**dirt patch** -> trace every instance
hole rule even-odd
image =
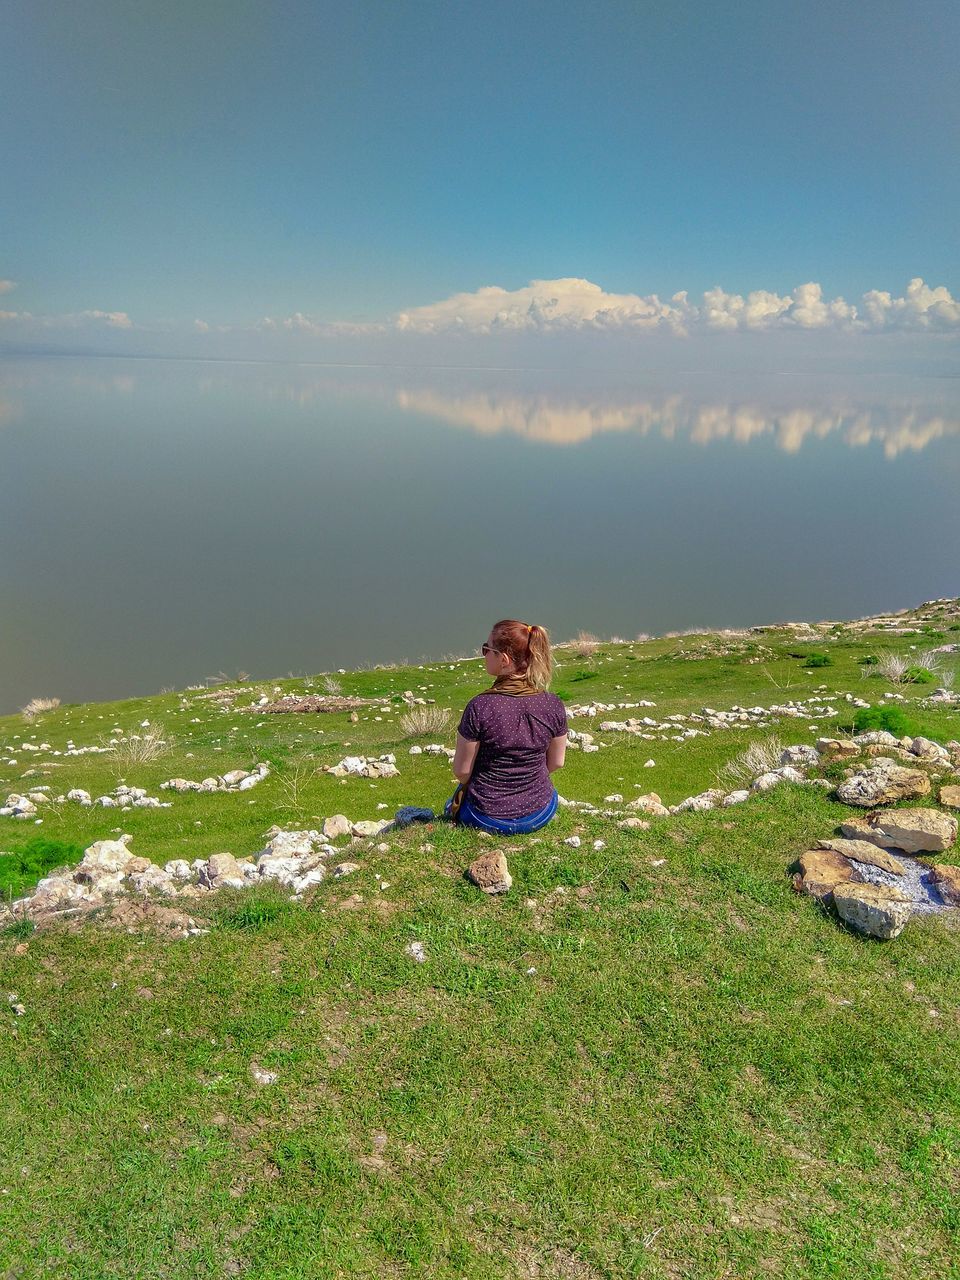
[[[109,910],[98,916],[98,923],[110,928],[120,929],[130,933],[149,932],[171,940],[185,939],[198,929],[198,922],[184,912],[150,901],[123,899],[114,904]]]
[[[270,703],[243,708],[244,711],[263,714],[326,712],[343,712],[381,704],[379,700],[335,695],[314,695],[298,696],[290,695]]]

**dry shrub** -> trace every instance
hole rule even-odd
[[[884,678],[896,684],[902,683],[908,669],[911,664],[905,657],[892,653],[884,653],[879,658],[878,662],[872,669],[872,673],[880,678]]]
[[[772,737],[768,739],[751,742],[746,749],[723,766],[721,772],[737,781],[748,783],[761,774],[772,771],[780,767],[780,758],[785,746],[778,737]]]
[[[401,716],[400,727],[405,737],[416,737],[428,735],[439,736],[449,727],[452,712],[447,708],[428,706],[416,706]]]
[[[323,679],[323,687],[328,694],[335,695],[342,693],[342,685],[340,681],[334,677],[326,675]]]
[[[575,640],[570,642],[570,647],[574,654],[579,657],[591,657],[597,650],[601,642],[598,638],[590,633],[581,630],[578,634]]]
[[[31,722],[43,712],[54,710],[60,706],[60,698],[33,698],[21,709],[21,713],[26,722]]]
[[[167,738],[163,724],[157,724],[141,732],[110,740],[105,744],[114,747],[113,760],[123,773],[128,766],[135,766],[153,762],[168,752],[173,746],[172,740]]]

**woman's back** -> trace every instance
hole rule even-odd
[[[543,691],[525,697],[486,691],[467,703],[458,730],[465,740],[478,742],[479,746],[467,793],[470,804],[489,817],[510,819],[536,812],[544,807],[554,794],[546,762],[546,752],[552,739],[567,733],[566,711],[560,699],[552,693]]]

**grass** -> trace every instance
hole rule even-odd
[[[649,1278],[960,1278],[960,1220],[955,1195],[960,1156],[960,946],[945,920],[914,920],[893,945],[864,942],[790,889],[789,865],[812,841],[833,831],[845,809],[817,790],[786,786],[731,809],[655,821],[639,833],[565,809],[541,835],[504,841],[515,885],[505,898],[487,899],[463,880],[463,868],[489,842],[442,824],[387,835],[388,851],[357,843],[349,853],[362,870],[299,904],[271,886],[190,903],[208,933],[179,943],[94,926],[0,935],[0,1274],[20,1277],[246,1277]],[[116,770],[108,756],[59,757],[21,749],[32,733],[56,750],[162,720],[175,744],[163,759],[128,768],[127,782],[154,793],[167,776],[201,777],[269,759],[273,774],[248,794],[175,796],[169,811],[44,806],[43,826],[0,818],[0,846],[21,859],[37,836],[79,849],[122,828],[154,860],[260,849],[267,828],[343,812],[356,819],[381,816],[404,803],[440,805],[452,786],[445,759],[408,755],[395,697],[407,688],[457,709],[486,682],[480,661],[342,674],[343,692],[382,700],[359,715],[259,716],[188,693],[47,711],[41,728],[0,718],[0,787],[113,790]],[[575,719],[608,746],[590,755],[570,751],[559,782],[563,795],[585,801],[655,789],[670,803],[711,786],[719,770],[755,742],[808,743],[852,720],[843,690],[862,697],[863,633],[843,629],[829,641],[831,668],[810,676],[787,654],[797,641],[786,631],[762,635],[762,654],[703,635],[598,647],[590,656],[592,701],[656,701],[652,716],[805,698],[825,679],[837,720],[785,720],[678,742],[637,740]],[[379,754],[396,751],[400,778],[338,781],[319,770],[347,754]],[[904,687],[906,712],[918,731],[940,741],[960,737],[960,714],[921,703],[922,690]],[[869,636],[872,654],[904,649],[902,636]],[[559,650],[558,685],[571,681],[578,659]],[[257,1084],[251,1066],[278,1073],[276,1085]],[[410,941],[424,944],[425,964],[403,954]]]

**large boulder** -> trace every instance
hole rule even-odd
[[[896,888],[865,883],[840,885],[834,892],[834,904],[841,919],[859,932],[883,940],[889,940],[898,936],[912,913],[912,901],[908,896]]]
[[[846,857],[830,849],[811,849],[800,855],[801,880],[798,887],[804,892],[827,904],[837,888],[848,883],[862,881],[861,876]]]
[[[904,875],[905,866],[884,849],[866,840],[838,839],[819,840],[818,847],[828,849],[866,865],[871,865],[895,875]]]
[[[874,812],[867,816],[864,838],[884,848],[898,849],[910,854],[943,852],[956,842],[958,831],[958,821],[956,817],[931,808],[914,808]]]
[[[125,872],[128,864],[133,860],[133,856],[129,851],[125,842],[121,840],[103,840],[94,843],[87,848],[75,874],[76,880],[95,882],[104,876]]]
[[[837,793],[842,802],[865,808],[873,808],[884,805],[889,805],[901,800],[918,798],[929,793],[931,788],[929,777],[921,770],[906,768],[885,757],[878,757],[872,766],[859,771],[843,782],[837,789]]]

